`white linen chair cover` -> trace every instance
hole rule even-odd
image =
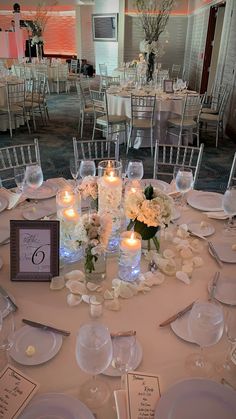
[[[40,165],[40,154],[39,150],[38,139],[34,139],[34,142],[26,144],[18,145],[0,148],[0,176],[2,184],[8,184],[14,180],[14,168],[19,167],[26,167],[27,165],[38,164]]]
[[[74,136],[73,141],[73,145],[75,161],[88,160],[92,160],[97,163],[100,161],[108,159],[119,160],[119,144],[118,139],[114,140],[87,140],[85,141],[81,140],[77,140]]]
[[[153,178],[167,177],[172,179],[173,177],[174,168],[177,166],[182,166],[190,168],[193,170],[194,178],[194,182],[193,187],[195,187],[199,173],[202,157],[204,147],[204,143],[200,145],[200,147],[185,146],[179,145],[173,145],[161,144],[156,140],[155,146],[154,163]]]
[[[236,154],[235,152],[231,168],[229,177],[228,181],[227,188],[231,186],[236,185]]]

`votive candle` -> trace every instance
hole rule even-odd
[[[120,239],[120,243],[119,266],[119,270],[118,274],[120,279],[125,280],[123,281],[131,282],[135,280],[139,277],[140,272],[141,250],[141,237],[138,233],[131,231],[126,231],[121,234]]]

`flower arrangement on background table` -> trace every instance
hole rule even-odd
[[[149,185],[143,190],[136,188],[130,188],[127,192],[125,198],[124,207],[125,215],[131,220],[127,228],[129,230],[133,228],[135,232],[139,233],[143,240],[148,240],[148,250],[150,250],[151,245],[150,241],[152,240],[157,251],[159,251],[159,241],[156,234],[161,227],[164,227],[169,224],[172,214],[172,199],[167,195]]]

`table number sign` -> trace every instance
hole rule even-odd
[[[159,377],[155,375],[138,372],[131,372],[126,375],[127,403],[128,419],[147,419],[154,418],[156,405],[161,395],[160,388]]]
[[[20,371],[16,369],[9,365],[8,364],[0,374],[0,419],[16,419],[20,413],[26,406],[30,400],[35,394],[40,386],[30,378],[25,375]]]
[[[53,276],[57,276],[59,273],[59,221],[26,221],[10,220],[10,249],[11,271],[11,280],[30,281],[49,281]]]
[[[168,93],[172,93],[174,92],[173,85],[173,81],[171,80],[164,80],[164,86],[163,88],[164,92]]]

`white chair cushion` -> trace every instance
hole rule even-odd
[[[197,125],[196,121],[190,118],[190,119],[185,118],[187,119],[184,119],[183,124],[184,127],[196,127]],[[167,122],[169,122],[167,123],[175,126],[180,126],[181,124],[181,118],[180,117],[178,118],[169,119]]]
[[[217,122],[219,119],[219,115],[217,114],[203,113],[205,114],[201,114],[200,116],[200,120],[203,121],[210,121]]]

